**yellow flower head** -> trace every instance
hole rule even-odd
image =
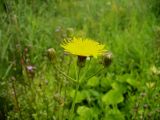
[[[103,54],[106,50],[104,50],[104,45],[102,45],[97,42],[90,39],[84,38],[86,39],[80,38],[75,38],[75,37],[70,41],[64,40],[64,41],[61,45],[61,47],[63,47],[65,52],[67,52],[75,55],[82,56],[86,56],[84,57],[91,56],[96,57]]]

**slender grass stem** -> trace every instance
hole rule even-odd
[[[13,65],[14,64],[10,64],[5,73],[3,77],[2,78],[3,81],[8,75],[11,70],[11,69]]]

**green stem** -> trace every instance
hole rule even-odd
[[[63,75],[69,79],[73,81],[71,82],[78,82],[76,80],[67,75],[59,69],[56,67],[54,68],[58,71]]]
[[[69,75],[71,64],[72,60],[71,56],[68,64],[67,74]],[[64,87],[64,96],[66,99],[67,91],[67,86],[69,85],[65,84]],[[65,110],[63,106],[62,115],[62,120],[64,117]]]
[[[94,74],[90,76],[86,79],[83,81],[85,81],[93,77],[99,73],[103,70],[105,69],[103,68],[102,68],[99,70]]]
[[[78,74],[76,71],[76,74],[77,78],[76,76],[77,81],[76,88],[73,100],[71,108],[70,116],[70,120],[73,120],[75,107],[77,94],[78,93],[79,85],[79,81],[80,81],[79,77],[81,68],[79,68]]]
[[[16,102],[16,106],[19,112],[20,119],[22,119],[22,116],[20,106],[18,99],[18,98],[15,87],[15,82],[14,84],[15,80],[12,80],[12,86],[14,94],[15,102]]]

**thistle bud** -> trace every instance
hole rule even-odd
[[[53,63],[57,62],[56,61],[56,52],[54,48],[49,48],[47,51],[47,53],[49,60]]]
[[[111,52],[105,52],[102,56],[102,64],[106,67],[107,67],[111,64],[112,60],[112,56],[113,56]]]

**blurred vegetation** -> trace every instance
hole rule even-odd
[[[108,50],[113,53],[113,58],[112,65],[100,73],[86,81],[81,81],[75,106],[74,117],[75,120],[145,120],[156,120],[160,119],[160,84],[159,80],[160,76],[160,8],[160,2],[157,0],[136,0],[132,1],[124,0],[1,0],[0,5],[0,119],[5,120],[64,120],[69,119],[69,113],[75,89],[75,84],[67,79],[61,72],[56,70],[54,64],[47,59],[47,49],[52,48],[56,49],[57,65],[63,71],[73,77],[75,77],[74,74],[73,58],[63,53],[63,50],[60,45],[64,38],[70,38],[74,36],[87,37],[94,39],[102,43],[106,44]],[[87,71],[86,79],[103,66],[99,64],[99,58],[90,62],[88,60],[85,66],[90,66],[82,71]]]

